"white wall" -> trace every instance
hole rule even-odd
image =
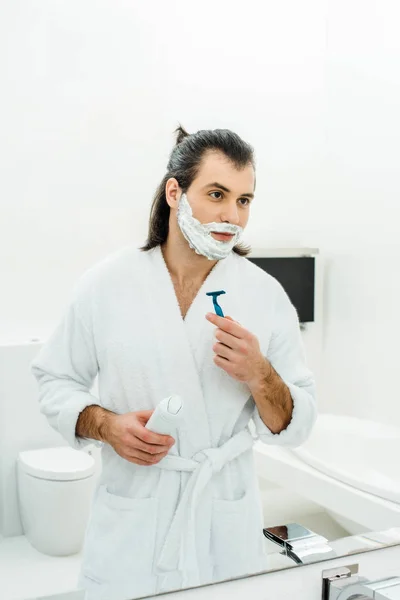
[[[23,533],[19,512],[16,473],[16,461],[20,451],[45,447],[66,445],[61,436],[50,427],[45,417],[38,411],[37,396],[37,386],[33,376],[28,373],[29,365],[38,350],[39,344],[24,344],[26,345],[0,346],[0,455],[2,459],[0,465],[0,534],[6,537]]]
[[[173,142],[172,132],[180,120],[191,133],[202,128],[229,127],[255,146],[258,160],[257,198],[246,239],[254,244],[310,242],[307,230],[321,221],[324,209],[320,202],[323,187],[324,127],[325,6],[320,0],[268,2],[225,2],[205,0],[199,5],[180,0],[147,2],[34,0],[30,2],[3,1],[0,22],[0,59],[6,63],[2,117],[6,143],[1,143],[2,219],[0,223],[0,270],[4,284],[0,300],[0,341],[7,342],[47,336],[59,318],[74,281],[87,266],[131,240],[140,245],[145,241],[152,195],[161,180]],[[2,48],[9,53],[6,62]]]
[[[327,146],[327,173],[322,201],[326,214],[312,243],[319,245],[326,256],[324,300],[323,364],[320,394],[323,407],[335,412],[361,416],[400,425],[400,403],[397,391],[399,363],[398,341],[400,336],[399,298],[400,292],[400,234],[399,215],[400,185],[399,171],[400,157],[400,38],[399,34],[400,6],[396,0],[330,0],[328,13],[326,78],[327,110],[325,123]]]

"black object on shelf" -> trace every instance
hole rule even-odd
[[[300,323],[314,322],[315,273],[315,257],[307,256],[301,257],[248,257],[246,258],[278,280],[285,290],[297,311]]]

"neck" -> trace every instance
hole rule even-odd
[[[178,285],[182,286],[189,282],[194,283],[202,283],[218,261],[219,260],[210,260],[192,250],[183,235],[179,236],[171,236],[171,232],[165,242],[161,246],[161,250],[166,264],[171,276],[175,279]]]

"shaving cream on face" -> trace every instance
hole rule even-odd
[[[183,234],[189,245],[196,253],[204,256],[210,260],[219,260],[227,257],[239,239],[243,231],[242,227],[233,224],[212,222],[212,223],[203,224],[193,217],[192,210],[185,194],[182,194],[179,202],[177,214],[178,224]],[[225,233],[233,234],[232,240],[227,241],[222,241],[214,239],[210,232]]]

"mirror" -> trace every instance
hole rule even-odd
[[[152,597],[174,590],[289,568],[400,543],[400,486],[397,463],[400,446],[400,412],[397,398],[399,257],[397,203],[398,91],[398,36],[395,16],[364,1],[361,14],[347,3],[321,3],[246,4],[247,12],[226,4],[203,2],[200,11],[180,0],[146,5],[116,2],[75,4],[44,2],[29,7],[3,2],[0,34],[6,45],[2,67],[4,116],[0,252],[2,283],[0,322],[0,569],[4,593],[14,600],[86,594],[86,600]]]

